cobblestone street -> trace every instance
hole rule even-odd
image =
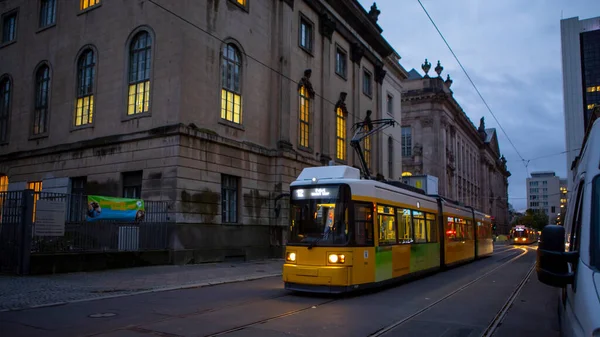
[[[148,292],[170,290],[257,279],[281,274],[282,260],[276,259],[236,263],[218,263],[178,266],[157,266],[84,273],[79,273],[21,277],[17,276],[0,276],[0,311],[15,310],[50,305],[143,293]]]

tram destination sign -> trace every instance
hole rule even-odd
[[[299,188],[294,190],[292,194],[292,200],[317,199],[337,199],[339,187],[335,187],[329,187],[307,188]]]

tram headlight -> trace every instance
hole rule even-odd
[[[328,259],[329,263],[334,264],[344,264],[346,260],[346,256],[343,254],[329,254]]]
[[[286,256],[286,260],[287,262],[291,262],[295,263],[296,261],[296,253],[294,252],[288,252]]]

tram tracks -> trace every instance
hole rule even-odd
[[[317,304],[289,311],[284,313],[241,325],[228,329],[206,335],[204,337],[211,337],[222,336],[267,323],[271,321],[277,320],[302,313],[306,311],[319,308],[319,307],[343,300],[343,297],[329,300]],[[489,271],[464,285],[460,288],[447,295],[435,302],[420,310],[416,313],[398,322],[379,330],[369,336],[380,336],[426,311],[442,301],[463,290],[500,268],[514,261],[523,256],[527,253],[527,250],[523,250],[523,252],[513,257],[509,256],[509,260],[500,264]],[[522,249],[517,247],[510,247],[494,252],[491,256]],[[504,261],[503,257],[500,261]]]
[[[370,334],[369,337],[373,337],[382,336],[418,317],[427,311],[453,296],[461,292],[482,279],[490,275],[497,270],[510,263],[524,256],[528,253],[528,249],[518,248],[514,249],[523,249],[523,252],[516,256],[486,272],[475,279],[465,284],[459,288],[447,294],[441,298],[424,307],[416,312]],[[506,303],[499,313],[495,317],[490,325],[494,324],[494,322],[498,322],[503,318],[510,305],[502,315],[501,313],[507,305]],[[512,293],[510,298],[511,298],[513,302],[516,297],[515,292],[519,291],[525,283],[525,281],[521,281],[516,291]],[[532,269],[530,269],[524,280],[528,279]],[[503,251],[514,250],[512,249],[508,249]],[[489,326],[487,330],[491,330]],[[484,335],[488,337],[492,335]]]

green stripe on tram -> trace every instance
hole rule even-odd
[[[411,244],[410,265],[410,273],[414,272],[428,269],[433,268],[439,265],[439,261],[440,247],[439,243],[431,243],[427,244]]]

